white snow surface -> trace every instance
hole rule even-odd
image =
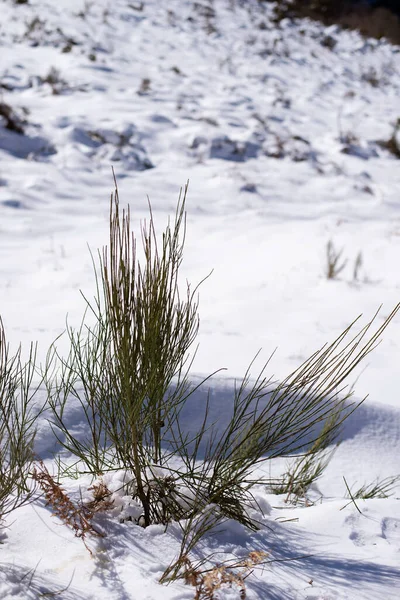
[[[148,195],[159,230],[174,212],[181,185],[190,180],[187,204],[187,237],[181,278],[195,284],[213,271],[200,288],[200,330],[193,372],[202,376],[221,368],[228,369],[209,383],[222,411],[232,400],[233,378],[243,376],[252,358],[262,349],[251,371],[254,377],[276,348],[266,372],[281,380],[326,342],[332,341],[362,312],[364,325],[383,304],[375,324],[380,325],[400,298],[400,159],[380,143],[392,138],[400,111],[400,49],[382,40],[363,39],[356,33],[307,21],[272,23],[272,4],[253,0],[142,0],[96,0],[30,0],[25,5],[3,0],[0,4],[0,102],[11,107],[24,133],[12,132],[4,115],[0,119],[0,312],[11,349],[37,340],[41,362],[50,344],[65,328],[66,314],[71,325],[79,325],[85,305],[79,290],[91,298],[95,285],[90,253],[106,244],[113,166],[122,204],[131,206],[134,229],[148,216]],[[347,497],[343,476],[352,488],[400,473],[400,317],[396,318],[385,332],[382,342],[352,376],[357,399],[370,395],[345,425],[341,444],[319,482],[310,506],[292,506],[262,487],[255,491],[262,528],[255,534],[232,522],[200,542],[200,556],[213,555],[214,564],[259,550],[268,553],[268,562],[245,579],[248,600],[394,600],[400,598],[400,486],[394,487],[389,498],[357,501],[361,514]],[[87,538],[93,556],[41,499],[9,515],[0,548],[0,598],[35,599],[51,595],[67,600],[186,600],[194,597],[194,588],[181,582],[161,586],[158,579],[179,551],[179,526],[153,525],[144,530],[133,522],[120,523],[117,512],[125,503],[116,492],[114,510],[96,518],[105,538]],[[326,279],[326,246],[330,239],[348,262],[336,280]],[[52,433],[43,416],[36,444],[49,469],[54,473]],[[77,500],[93,482],[83,477],[61,481],[71,498]],[[214,594],[217,600],[240,598],[239,589],[224,587]],[[286,460],[265,464],[275,475],[284,472]],[[359,252],[363,262],[355,277],[354,268]],[[118,489],[117,475],[109,477],[110,488]],[[66,349],[65,336],[57,342],[61,353]]]

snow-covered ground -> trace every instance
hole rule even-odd
[[[400,116],[400,49],[381,41],[362,39],[357,33],[308,22],[271,22],[272,5],[254,0],[153,0],[135,1],[30,0],[25,5],[3,0],[0,8],[0,312],[11,348],[39,341],[39,359],[43,361],[50,343],[64,330],[66,314],[71,325],[79,325],[84,305],[79,289],[89,296],[95,293],[89,246],[94,251],[106,244],[113,165],[122,204],[130,203],[134,228],[147,216],[148,195],[160,230],[175,209],[180,187],[189,179],[187,240],[182,275],[194,284],[214,270],[200,288],[200,330],[193,372],[204,375],[225,366],[228,379],[211,383],[220,402],[230,402],[233,377],[241,377],[260,348],[253,375],[277,348],[268,370],[277,379],[283,379],[324,343],[331,341],[362,312],[364,325],[382,303],[377,327],[400,299],[400,158],[385,147]],[[256,491],[265,527],[251,534],[233,522],[201,543],[201,555],[216,553],[216,561],[246,556],[251,550],[265,551],[271,561],[246,579],[247,598],[283,600],[396,599],[400,597],[400,486],[389,499],[358,500],[361,515],[347,498],[343,476],[352,488],[400,473],[400,321],[398,316],[386,331],[382,343],[353,376],[357,398],[370,396],[344,427],[343,440],[318,484],[313,506],[292,506],[261,488]],[[193,599],[194,589],[179,582],[163,587],[157,581],[179,549],[179,526],[142,528],[130,522],[121,524],[115,514],[98,517],[107,537],[87,541],[94,555],[39,501],[11,514],[0,551],[0,598],[43,598],[55,592],[63,599]],[[326,278],[326,253],[329,240],[348,262],[336,280]],[[51,432],[43,421],[38,442],[50,469]],[[90,481],[62,481],[73,499],[86,492]],[[220,589],[215,599],[239,598],[239,589]],[[285,461],[270,467],[283,473]],[[362,265],[354,270],[361,252]]]

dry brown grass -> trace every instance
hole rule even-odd
[[[114,505],[114,501],[111,499],[112,493],[104,482],[100,481],[101,482],[96,483],[91,487],[87,489],[93,492],[93,500],[84,506],[87,511],[88,510],[93,514],[111,509]]]
[[[201,569],[201,566],[195,567],[187,556],[181,559],[181,576],[184,580],[186,584],[191,585],[195,588],[194,600],[215,600],[217,591],[227,587],[238,591],[240,600],[245,600],[247,596],[246,591],[245,580],[253,571],[255,567],[260,565],[264,562],[268,555],[265,551],[252,551],[244,559],[234,562],[217,565],[209,569]]]
[[[74,504],[59,483],[56,482],[41,460],[39,464],[34,470],[33,478],[42,490],[46,501],[46,505],[51,506],[53,515],[59,518],[62,522],[73,530],[76,537],[81,538],[88,551],[92,554],[91,550],[86,543],[86,535],[90,534],[97,537],[104,537],[104,534],[96,529],[92,523],[92,520],[95,514],[112,508],[114,502],[110,500],[111,494],[106,485],[101,482],[93,485],[89,490],[93,491],[93,500],[85,505],[81,502],[77,505]]]

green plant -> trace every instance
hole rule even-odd
[[[362,253],[360,250],[357,255],[354,263],[353,272],[353,282],[355,282],[359,281],[359,272],[363,265],[363,260]]]
[[[326,257],[327,261],[326,268],[326,275],[327,279],[337,279],[341,272],[344,270],[348,263],[348,259],[341,260],[343,254],[343,250],[337,251],[334,246],[332,241],[330,240],[327,245],[326,250]],[[360,271],[363,266],[363,260],[362,251],[358,252],[354,261],[352,281],[356,284],[360,279]]]
[[[35,370],[36,347],[31,346],[29,359],[26,365],[22,364],[20,347],[15,354],[11,356],[6,340],[3,324],[0,318],[0,521],[8,514],[31,500],[35,491],[35,486],[28,481],[34,460],[33,449],[36,415],[32,408],[32,401],[37,388],[32,391],[31,385]]]
[[[99,256],[100,277],[97,281],[97,297],[94,304],[87,304],[95,319],[95,326],[83,326],[77,331],[67,328],[71,346],[70,356],[61,362],[61,373],[55,379],[47,378],[49,401],[53,414],[53,425],[63,446],[84,462],[88,471],[96,475],[109,469],[122,467],[132,472],[134,481],[134,493],[143,505],[145,525],[159,518],[158,511],[160,488],[166,482],[156,474],[154,467],[162,467],[166,459],[162,450],[162,443],[168,437],[189,389],[185,368],[187,353],[197,334],[198,324],[196,292],[188,286],[183,300],[178,285],[178,272],[182,259],[186,225],[184,210],[187,187],[179,201],[173,226],[168,225],[159,244],[151,212],[149,225],[141,227],[144,267],[139,263],[135,236],[131,235],[129,208],[120,215],[117,189],[112,197],[110,213],[110,243]],[[82,441],[72,434],[64,418],[68,399],[71,395],[78,399],[86,417],[89,435]],[[49,366],[56,356],[53,348],[49,356]]]
[[[45,368],[46,372],[44,379],[47,390],[48,405],[52,416],[50,423],[55,436],[62,447],[77,459],[76,464],[65,464],[60,456],[57,460],[60,474],[77,477],[84,469],[95,476],[115,467],[114,455],[108,451],[109,443],[106,433],[100,406],[102,394],[107,394],[107,380],[103,374],[106,367],[109,338],[107,326],[102,327],[100,322],[93,329],[85,327],[85,320],[76,332],[67,324],[66,332],[70,343],[70,354],[65,358],[58,356],[55,342],[49,351]],[[87,427],[83,436],[78,436],[70,427],[68,409],[74,398],[82,410]]]
[[[334,246],[332,241],[330,239],[327,244],[326,251],[327,264],[326,269],[326,275],[327,279],[336,279],[342,271],[343,271],[347,264],[347,259],[340,262],[344,250],[337,251]]]
[[[285,502],[297,503],[300,499],[308,503],[307,494],[310,488],[324,472],[338,444],[337,441],[341,430],[335,426],[342,417],[340,411],[332,414],[330,418],[326,420],[317,439],[307,450],[307,451],[288,465],[287,471],[280,482],[272,482],[271,488],[274,493],[279,494],[286,494]],[[334,448],[328,448],[334,444]]]
[[[288,456],[301,449],[305,454],[304,460],[300,459],[295,478],[289,484],[288,492],[293,493],[295,481],[298,494],[304,494],[304,488],[322,473],[330,456],[328,446],[335,440],[344,421],[360,404],[351,402],[352,388],[345,393],[344,380],[376,346],[382,333],[400,308],[399,303],[378,329],[368,337],[374,318],[356,334],[347,339],[358,318],[333,343],[320,349],[284,381],[274,387],[262,374],[251,384],[249,370],[235,392],[231,418],[225,429],[218,431],[208,424],[206,407],[203,425],[195,437],[195,447],[189,452],[184,435],[179,435],[176,441],[176,452],[184,462],[185,469],[176,469],[176,477],[187,486],[186,498],[191,498],[184,519],[180,524],[182,529],[182,541],[178,558],[165,571],[162,581],[177,578],[182,564],[204,535],[221,525],[227,519],[233,519],[251,529],[258,529],[259,525],[249,514],[248,509],[256,504],[251,492],[254,485],[270,483],[256,468],[272,458]],[[199,457],[198,450],[206,432],[208,439],[204,455]]]
[[[185,211],[186,188],[179,200],[173,224],[169,222],[161,238],[157,237],[151,207],[149,224],[141,227],[142,252],[139,256],[136,239],[130,231],[130,211],[120,211],[117,188],[111,198],[109,246],[100,253],[96,300],[87,303],[87,314],[79,330],[67,327],[71,354],[65,359],[58,357],[55,345],[50,352],[46,370],[57,360],[58,368],[46,381],[54,431],[63,447],[77,458],[76,468],[97,475],[111,469],[124,469],[132,478],[126,487],[142,508],[141,523],[179,521],[182,529],[182,546],[176,564],[171,566],[164,580],[178,572],[180,563],[206,533],[228,519],[233,519],[252,529],[259,526],[247,509],[255,504],[251,488],[267,481],[257,468],[273,457],[290,456],[300,451],[308,458],[300,463],[298,479],[315,478],[308,460],[321,455],[335,438],[342,423],[358,405],[351,401],[352,390],[345,392],[344,380],[376,345],[381,334],[399,309],[399,304],[375,332],[370,334],[373,320],[354,335],[350,334],[357,319],[331,344],[320,349],[279,385],[264,376],[267,364],[255,380],[250,377],[253,362],[233,391],[231,411],[226,426],[210,421],[209,400],[205,403],[201,427],[191,433],[182,426],[181,411],[196,388],[190,384],[188,354],[198,332],[197,291],[187,284],[183,298],[178,277],[182,261],[185,236]],[[68,414],[71,396],[77,400],[87,425],[80,434],[69,427]]]
[[[351,496],[356,499],[388,498],[392,494],[394,489],[396,485],[400,480],[400,476],[395,476],[391,477],[387,477],[381,480],[379,478],[374,482],[369,484],[365,484],[358,489],[354,492],[351,492]]]

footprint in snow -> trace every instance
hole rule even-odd
[[[358,515],[351,515],[345,521],[351,530],[348,538],[357,546],[376,545],[388,544],[396,546],[400,552],[400,519],[386,517],[382,519],[378,519],[370,517],[363,518]]]
[[[382,537],[390,544],[397,545],[400,552],[400,519],[390,518],[384,518],[381,523],[382,533]]]

